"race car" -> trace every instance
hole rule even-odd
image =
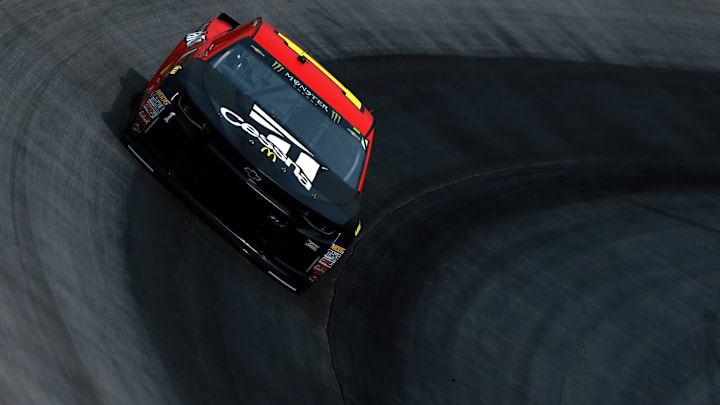
[[[186,35],[152,78],[134,106],[132,122],[122,139],[127,148],[142,165],[192,207],[229,241],[277,281],[297,294],[303,292],[338,263],[361,230],[359,206],[374,135],[374,117],[362,102],[311,56],[286,36],[259,17],[242,26],[224,13]]]

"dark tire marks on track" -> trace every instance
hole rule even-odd
[[[715,395],[715,371],[705,365],[715,352],[711,343],[720,338],[701,316],[719,311],[720,215],[718,204],[720,129],[716,114],[720,106],[712,94],[718,86],[720,75],[551,61],[410,57],[382,57],[339,62],[359,69],[358,88],[370,88],[369,104],[378,103],[378,136],[365,197],[367,212],[374,218],[338,280],[330,325],[331,345],[348,404],[443,403],[660,403],[708,401]]]
[[[711,303],[705,286],[689,279],[683,286],[702,293],[689,300],[672,286],[657,282],[639,301],[670,295],[680,302],[648,341],[626,346],[655,355],[658,339],[666,339],[671,354],[644,359],[619,346],[615,362],[607,349],[643,328],[625,323],[645,313],[655,316],[663,304],[638,307],[638,311],[597,316],[613,302],[590,303],[609,289],[586,290],[588,297],[569,296],[599,321],[594,329],[588,322],[564,323],[580,310],[541,289],[544,278],[566,274],[541,264],[555,262],[563,249],[584,252],[574,239],[555,234],[557,243],[518,238],[517,227],[532,228],[541,236],[553,222],[533,210],[533,203],[584,225],[599,223],[589,212],[607,215],[609,226],[624,217],[639,249],[620,249],[602,257],[576,256],[591,262],[589,269],[620,262],[624,255],[652,278],[656,255],[668,262],[691,255],[701,275],[704,261],[713,265],[716,244],[691,223],[716,229],[713,183],[652,178],[653,189],[639,194],[629,188],[635,175],[670,165],[693,168],[717,158],[717,80],[716,75],[646,68],[650,66],[720,69],[715,5],[709,2],[553,0],[531,3],[523,0],[438,2],[431,0],[307,4],[270,0],[255,4],[156,2],[89,3],[30,0],[0,3],[3,39],[0,49],[0,164],[6,176],[0,176],[0,254],[3,283],[0,287],[0,400],[12,403],[281,403],[294,402],[339,403],[341,398],[331,364],[336,366],[349,404],[374,397],[378,402],[531,402],[549,399],[570,403],[597,400],[634,403],[647,402],[658,383],[675,377],[678,402],[704,401],[717,394],[717,302]],[[378,140],[365,195],[366,235],[339,281],[330,329],[326,329],[334,279],[326,278],[303,298],[294,298],[257,271],[144,172],[113,137],[124,127],[130,96],[189,27],[222,10],[241,20],[263,15],[324,62],[366,101],[378,108]],[[488,279],[479,297],[466,281],[474,272],[444,278],[445,289],[433,288],[415,308],[407,306],[417,296],[389,296],[382,283],[367,286],[367,276],[388,263],[363,263],[386,254],[369,242],[392,227],[387,248],[413,241],[391,238],[405,229],[408,216],[436,203],[430,192],[476,183],[474,191],[507,190],[507,196],[491,195],[506,216],[477,223],[477,236],[461,224],[446,224],[445,240],[466,236],[458,251],[444,250],[444,255],[476,261],[475,247],[486,246],[489,272],[496,263],[508,274]],[[411,349],[424,349],[405,368],[396,350],[420,324],[415,323],[429,302],[463,308],[468,317],[439,309],[423,322],[433,330],[416,335]],[[593,169],[584,187],[537,169],[543,162],[572,171]],[[533,339],[511,345],[486,331],[501,331],[510,318],[524,328],[515,334]],[[682,364],[697,373],[692,381],[672,370],[644,378],[645,361],[655,367]],[[393,323],[369,300],[370,295],[408,309]],[[607,284],[622,292],[643,281],[642,275],[628,281],[616,272],[607,273]],[[534,294],[550,295],[533,312],[502,304],[535,298]],[[489,375],[482,359],[508,358],[519,367],[494,368]],[[378,350],[388,354],[384,365],[361,338],[382,336]],[[555,62],[528,57],[620,63],[631,67]],[[626,162],[628,180],[597,162]],[[446,326],[455,345],[437,346],[437,331]],[[571,362],[566,347],[551,352],[555,340],[579,346]],[[594,241],[588,227],[574,226],[572,237]],[[517,60],[456,58],[451,55],[525,57]],[[649,249],[676,236],[688,236],[668,249]],[[449,346],[464,356],[462,362],[443,356]],[[421,265],[443,268],[438,254]],[[589,196],[573,203],[568,189]],[[594,183],[615,176],[621,186]],[[502,236],[496,244],[482,235],[487,231]],[[430,217],[411,220],[420,231]],[[534,246],[535,268],[524,261]],[[402,262],[424,257],[404,257],[387,257]],[[617,370],[615,379],[607,379],[606,370]],[[328,331],[336,357],[329,353]],[[375,57],[413,53],[417,56]]]
[[[16,302],[25,302],[15,309],[19,312],[23,312],[25,319],[33,324],[30,339],[38,343],[39,349],[35,355],[44,360],[36,367],[49,366],[58,371],[47,382],[49,396],[63,399],[68,402],[83,403],[95,403],[99,402],[90,374],[86,368],[60,311],[37,252],[36,239],[33,232],[32,219],[27,210],[28,200],[26,184],[18,184],[14,180],[20,178],[26,178],[25,173],[18,173],[18,168],[23,166],[22,159],[26,152],[24,144],[19,140],[14,145],[11,160],[11,181],[10,188],[13,216],[13,228],[20,267],[20,274],[13,275],[3,272],[3,281],[14,293],[19,295]],[[28,397],[14,396],[12,387],[7,386],[2,390],[7,396],[2,398],[10,403],[21,403],[27,401]],[[35,393],[41,396],[33,399],[41,401],[42,393]],[[45,362],[52,363],[40,365]]]
[[[335,303],[331,320],[331,341],[349,404],[440,403],[670,403],[684,397],[687,403],[704,403],[713,397],[715,369],[706,365],[715,348],[705,342],[718,340],[717,329],[707,328],[700,317],[718,312],[720,225],[717,188],[720,168],[640,165],[629,162],[570,163],[542,165],[483,175],[431,192],[390,213],[362,239],[338,282]]]
[[[720,92],[719,74],[530,59],[493,59],[457,57],[389,56],[331,62],[329,66],[341,73],[350,86],[364,89],[364,103],[377,110],[377,130],[387,135],[377,138],[369,171],[364,203],[370,218],[427,190],[479,173],[544,162],[621,158],[713,159],[718,157],[720,122],[716,117],[720,103],[712,94]]]

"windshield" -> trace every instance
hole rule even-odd
[[[366,152],[364,140],[349,123],[330,107],[283,65],[276,60],[266,51],[247,37],[211,58],[211,67],[228,79],[244,94],[251,98],[266,111],[316,156],[318,161],[332,171],[353,188],[357,188],[365,161]]]

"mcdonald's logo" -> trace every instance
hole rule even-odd
[[[259,151],[264,152],[266,152],[267,157],[272,157],[273,162],[276,162],[276,156],[274,152],[270,149],[268,147],[264,147]]]

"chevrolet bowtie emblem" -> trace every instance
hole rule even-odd
[[[244,170],[245,170],[247,174],[249,179],[255,182],[257,182],[261,181],[261,178],[255,170],[249,167],[245,167]]]

